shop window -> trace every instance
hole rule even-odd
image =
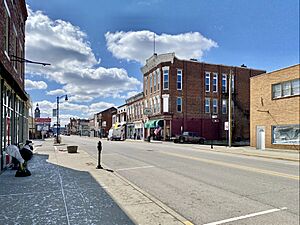
[[[281,144],[292,145],[296,144],[299,145],[300,143],[300,126],[299,124],[295,124],[293,125],[280,125],[272,126],[272,144]]]

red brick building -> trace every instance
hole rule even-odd
[[[227,138],[224,129],[224,122],[228,120],[228,88],[229,82],[228,78],[231,69],[232,79],[233,131],[233,140],[250,140],[250,77],[266,72],[262,70],[251,69],[246,67],[235,67],[223,65],[210,64],[193,60],[181,60],[175,57],[175,53],[168,53],[159,55],[155,54],[146,61],[146,65],[141,68],[144,80],[144,109],[151,109],[152,113],[147,118],[145,124],[146,136],[150,134],[151,129],[155,129],[161,127],[160,135],[165,139],[185,131],[192,131],[207,139],[213,139],[218,140]],[[212,115],[216,119],[212,122]]]
[[[24,0],[15,1],[7,0],[2,0],[0,4],[0,84],[0,91],[1,95],[0,100],[0,116],[0,171],[10,163],[11,158],[4,152],[7,145],[25,141],[28,137],[28,112],[30,100],[24,89],[24,61],[23,61],[25,49],[25,23],[28,15],[27,14],[26,4]]]
[[[112,127],[112,116],[113,114],[117,114],[117,108],[113,107],[112,107],[98,113],[94,115],[95,121],[96,127],[95,125],[95,130],[98,131],[98,135],[101,137],[107,137],[109,129]]]

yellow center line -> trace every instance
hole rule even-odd
[[[185,221],[184,224],[187,225],[195,225],[189,221]]]
[[[299,180],[299,177],[300,176],[283,173],[267,170],[251,167],[240,165],[234,164],[218,161],[213,160],[205,159],[189,156],[187,156],[175,153],[167,152],[159,152],[168,155],[169,155],[182,158],[194,160],[203,162],[218,165],[234,168],[242,170],[254,172],[258,173],[271,175],[281,177],[287,178],[295,180]]]

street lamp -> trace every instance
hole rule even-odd
[[[59,100],[64,97],[65,97],[65,101],[68,101],[68,99],[67,95],[61,95],[63,96],[58,96],[57,99],[57,107],[56,111],[57,119],[57,124],[56,122],[57,127],[56,125],[57,130],[56,143],[59,143],[60,125],[59,122]]]

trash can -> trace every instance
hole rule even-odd
[[[68,153],[77,153],[78,146],[67,146],[67,149]]]

